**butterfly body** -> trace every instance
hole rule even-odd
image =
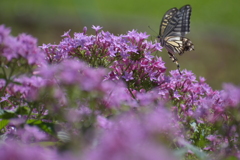
[[[185,5],[179,9],[175,8],[169,9],[164,15],[160,25],[160,29],[158,38],[162,46],[166,48],[171,59],[177,64],[180,75],[181,73],[179,67],[180,69],[180,67],[174,54],[177,53],[181,55],[186,51],[190,51],[194,50],[194,48],[193,43],[189,40],[191,39],[186,38],[185,35],[186,34],[190,32],[190,26],[191,6],[189,5]]]

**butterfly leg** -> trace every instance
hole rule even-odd
[[[180,66],[178,62],[178,60],[172,53],[168,52],[169,56],[173,62],[177,65],[177,69],[178,69],[180,75],[181,75]]]

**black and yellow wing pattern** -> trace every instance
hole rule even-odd
[[[169,9],[165,14],[161,22],[160,27],[159,35],[158,37],[162,46],[165,47],[172,61],[176,63],[180,74],[181,74],[179,65],[177,59],[173,54],[177,53],[181,55],[186,51],[190,51],[194,50],[194,48],[193,43],[189,40],[191,39],[186,38],[185,35],[190,32],[190,26],[191,6],[189,5],[185,5],[179,9],[175,8]]]

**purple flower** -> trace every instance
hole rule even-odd
[[[87,31],[87,27],[85,26],[83,29],[83,34],[85,35]]]
[[[116,48],[114,46],[110,46],[108,51],[110,55],[110,57],[115,57],[117,52]]]
[[[44,63],[43,58],[43,54],[40,50],[37,45],[37,39],[36,39],[29,35],[22,33],[24,34],[19,34],[18,37],[14,37],[9,34],[10,30],[3,27],[5,26],[1,26],[0,29],[0,33],[2,48],[3,52],[2,55],[7,58],[8,61],[12,61],[10,60],[15,59],[22,58],[27,60],[28,64],[32,65],[39,64],[37,65]]]
[[[0,44],[4,43],[4,41],[8,38],[11,31],[11,29],[10,28],[6,28],[4,25],[0,25]]]
[[[6,84],[6,80],[2,79],[0,79],[0,89],[2,89]]]
[[[133,106],[134,108],[134,104],[136,103],[136,101],[132,99],[132,98],[127,90],[126,85],[121,81],[111,82],[113,81],[104,81],[103,86],[103,88],[102,88],[105,93],[104,100],[104,104],[105,104],[107,108],[120,108],[125,105],[130,107]]]
[[[67,120],[70,122],[77,123],[75,122],[80,122],[84,120],[84,117],[86,117],[90,116],[92,112],[91,109],[83,105],[81,105],[77,108],[72,108],[66,109],[66,115],[65,115]]]
[[[92,30],[93,28],[96,32],[97,35],[98,31],[102,29],[102,27],[98,26],[96,26],[92,25]]]
[[[223,86],[223,90],[224,90],[221,94],[221,98],[222,98],[226,106],[230,106],[234,107],[238,105],[239,105],[240,101],[240,88],[235,86],[231,84],[224,84]]]
[[[147,39],[149,36],[148,34],[147,36],[146,32],[142,33],[141,31],[138,38],[141,40],[143,39]]]
[[[159,44],[161,43],[156,43],[155,47],[157,49],[155,50],[162,51],[163,47]]]
[[[57,155],[57,152],[54,150],[49,149],[34,145],[29,146],[27,145],[19,144],[15,142],[9,142],[11,143],[4,144],[2,143],[0,147],[1,160],[7,160],[11,159],[18,160],[34,160],[32,159],[39,160],[49,160],[58,159],[62,159],[61,156]]]
[[[28,119],[40,119],[54,124],[55,120],[60,125],[60,129],[69,134],[68,141],[71,145],[71,139],[77,140],[81,138],[80,151],[85,156],[79,156],[83,159],[167,159],[175,159],[172,152],[163,146],[175,144],[177,148],[182,149],[184,145],[178,141],[179,137],[194,144],[202,149],[198,144],[205,144],[205,150],[218,153],[239,153],[238,145],[239,137],[238,131],[239,125],[238,113],[240,100],[240,87],[225,83],[222,90],[213,90],[206,82],[204,77],[198,77],[189,70],[182,70],[182,75],[176,70],[170,71],[170,75],[166,75],[166,67],[161,57],[154,56],[153,52],[162,50],[160,43],[147,41],[148,35],[134,30],[130,31],[126,34],[117,36],[105,31],[99,31],[103,28],[99,26],[91,26],[97,33],[93,35],[87,35],[87,30],[85,26],[82,33],[75,33],[71,38],[70,30],[64,33],[62,41],[58,44],[44,44],[37,48],[37,40],[30,35],[24,34],[14,37],[10,35],[10,30],[1,25],[0,30],[1,55],[4,59],[2,67],[4,71],[8,69],[7,73],[13,73],[10,78],[7,74],[0,77],[1,101],[2,109],[14,116],[19,125],[11,123],[1,130],[7,135],[10,141],[10,135],[15,135],[25,143],[38,142],[46,139],[47,135],[35,127],[26,126],[20,130],[19,127]],[[15,151],[15,147],[10,151],[23,159],[31,159],[26,157],[24,149],[32,151],[27,145],[20,148],[22,152]],[[88,128],[95,134],[84,135],[87,134],[81,130]],[[5,154],[10,156],[6,146],[2,145]],[[35,154],[46,153],[39,147],[39,153],[33,150]],[[84,137],[90,137],[90,141],[86,145]],[[23,114],[17,110],[22,108],[26,110]],[[22,72],[22,68],[29,68],[28,72]],[[19,67],[13,67],[17,61]],[[74,143],[76,150],[79,144]],[[54,122],[52,120],[54,115]]]
[[[160,98],[159,94],[156,89],[154,90],[152,90],[147,92],[142,90],[141,92],[136,93],[136,99],[138,100],[138,104],[136,105],[137,107],[142,106],[146,107],[145,106],[151,107],[160,106],[164,105],[163,104],[163,101],[160,100]]]
[[[62,35],[62,37],[66,37],[71,38],[71,36],[69,34],[71,30],[72,29],[69,30]]]
[[[19,41],[17,41],[17,38],[10,36],[8,37],[6,37],[4,41],[3,55],[2,53],[2,55],[6,57],[8,61],[10,61],[14,58],[17,58],[18,56],[18,47],[19,49],[21,45]]]
[[[39,142],[40,141],[46,140],[47,136],[47,134],[40,130],[38,130],[40,129],[34,126],[33,127],[26,125],[23,130],[18,130],[18,136],[21,137],[22,142],[27,143]]]
[[[100,160],[102,159],[107,160],[114,159],[118,160],[123,159],[128,159],[135,160],[141,159],[146,160],[169,159],[175,159],[175,156],[168,149],[163,147],[159,138],[157,142],[153,137],[161,134],[166,135],[165,140],[172,135],[174,129],[171,127],[171,123],[167,112],[158,110],[156,110],[147,114],[137,115],[130,113],[119,117],[112,122],[111,126],[107,128],[99,138],[98,143],[94,148],[86,151],[84,155],[83,159],[90,159],[94,160],[96,159]]]
[[[178,99],[182,96],[176,91],[175,91],[173,97],[177,99]]]
[[[122,77],[123,78],[127,81],[133,80],[135,78],[132,77],[133,73],[134,72],[127,73],[126,71]]]
[[[102,116],[98,115],[97,118],[97,125],[96,123],[97,126],[102,128],[105,129],[111,129],[113,124],[112,123],[111,121],[110,121],[106,118]]]
[[[4,97],[0,97],[1,98],[0,102],[2,102],[7,101],[10,96],[11,98],[11,95],[10,94],[6,94]]]
[[[39,90],[41,87],[45,86],[45,79],[44,81],[41,77],[33,76],[32,77],[22,76],[23,77],[16,78],[15,81],[16,82],[20,83],[18,84],[10,84],[9,87],[9,91],[12,95],[13,96],[18,93],[20,93],[23,99],[24,98],[25,98],[31,101],[33,100],[37,100],[35,99],[38,98]]]
[[[138,50],[137,46],[130,44],[131,45],[127,46],[126,50],[124,51],[128,53],[130,52],[138,54],[137,50]]]
[[[75,33],[73,38],[68,37],[62,40],[60,44],[56,46],[49,46],[49,49],[44,46],[42,47],[47,55],[50,62],[59,62],[67,58],[77,57],[78,58],[88,62],[92,66],[103,66],[114,69],[113,71],[108,74],[108,78],[117,79],[134,80],[140,79],[138,83],[158,83],[157,80],[160,80],[162,76],[161,74],[166,70],[164,64],[160,58],[158,59],[151,55],[151,53],[157,51],[155,50],[160,50],[159,44],[154,44],[145,40],[149,36],[144,33],[138,33],[134,30],[125,35],[116,36],[104,31],[98,33],[97,36],[88,36],[82,33]],[[97,26],[93,26],[97,33],[102,27]],[[152,82],[148,80],[147,75],[151,75]],[[144,65],[139,63],[146,63]],[[121,56],[120,60],[118,56]],[[148,85],[152,87],[152,84]]]

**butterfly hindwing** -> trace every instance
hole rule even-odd
[[[165,48],[169,51],[167,52],[175,53],[179,53],[180,55],[184,53],[184,51],[190,51],[194,50],[194,47],[192,43],[189,38],[183,37],[176,37],[172,36],[170,37],[166,37],[165,39],[166,43],[165,41]]]

